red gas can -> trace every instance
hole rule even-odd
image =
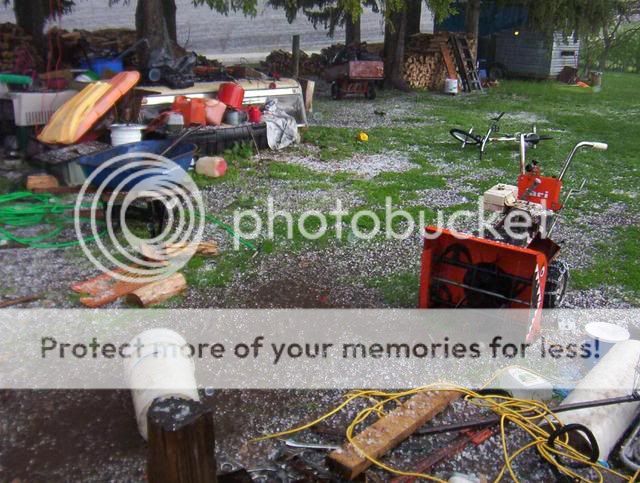
[[[244,89],[240,86],[236,84],[232,83],[224,83],[220,85],[218,93],[218,99],[226,105],[235,109],[240,109],[244,98]]]

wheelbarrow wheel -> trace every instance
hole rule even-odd
[[[459,129],[451,129],[450,134],[457,140],[466,145],[476,145],[482,143],[482,138],[466,131]]]
[[[560,306],[565,298],[569,277],[569,268],[565,262],[558,260],[554,260],[549,265],[545,291],[543,307],[546,308],[556,308]]]
[[[366,99],[370,100],[374,100],[376,98],[377,94],[376,90],[375,85],[373,82],[369,82],[365,94]]]
[[[338,100],[342,98],[342,93],[339,85],[336,81],[331,84],[331,95],[334,100]]]

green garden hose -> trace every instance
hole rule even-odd
[[[81,244],[79,239],[59,242],[50,242],[75,220],[72,216],[67,213],[74,210],[75,204],[64,203],[52,194],[39,194],[22,191],[8,194],[0,195],[0,236],[19,244],[35,248],[65,248]],[[219,226],[245,246],[254,251],[258,251],[255,246],[241,237],[228,225],[211,215],[205,215],[205,220]],[[31,237],[20,237],[9,230],[40,226],[51,225],[53,229]],[[82,240],[86,243],[95,241],[96,236],[87,236]],[[83,204],[80,208],[90,208],[89,204]],[[103,232],[97,236],[102,236]]]
[[[75,204],[63,203],[55,196],[48,194],[39,194],[22,191],[8,194],[0,195],[0,236],[13,242],[35,248],[64,248],[78,245],[81,241],[76,239],[67,241],[57,242],[49,241],[56,237],[67,227],[73,223],[74,217],[67,214],[75,209]],[[10,229],[17,229],[40,226],[51,225],[52,229],[40,234],[29,237],[22,237],[14,234]],[[95,240],[95,236],[84,237],[84,242],[91,242]]]

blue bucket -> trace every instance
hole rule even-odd
[[[132,153],[147,153],[160,154],[171,145],[172,140],[163,140],[157,141],[153,140],[119,145],[106,150],[84,156],[77,160],[88,178],[99,166],[115,157]],[[197,146],[191,143],[179,143],[163,156],[170,159],[182,169],[174,168],[166,171],[163,175],[179,184],[185,173],[181,170],[188,171],[192,164]],[[137,160],[133,158],[115,164],[103,170],[92,179],[91,184],[96,187],[100,187],[113,172],[125,164]],[[115,189],[132,174],[145,168],[132,168],[123,171],[109,180],[105,187]],[[135,177],[119,188],[126,191],[135,188],[140,189],[140,183],[158,173],[149,172]],[[141,155],[140,160],[145,158]],[[147,189],[155,188],[151,186]]]

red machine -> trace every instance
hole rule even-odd
[[[340,99],[350,94],[364,94],[367,99],[375,99],[376,95],[375,82],[384,78],[384,63],[379,60],[353,60],[340,64],[334,65],[325,70],[325,79],[331,83],[331,91],[333,99]]]
[[[557,219],[557,214],[575,190],[570,191],[563,204],[560,199],[563,178],[576,152],[583,146],[606,151],[607,145],[603,143],[582,142],[576,145],[567,159],[558,178],[541,176],[539,167],[535,161],[527,166],[525,158],[526,143],[524,134],[521,139],[521,171],[517,186],[498,184],[484,194],[485,208],[498,212],[502,215],[494,224],[495,232],[499,233],[500,239],[483,238],[431,227],[426,227],[420,281],[419,308],[511,308],[530,309],[534,311],[526,333],[528,341],[536,336],[540,328],[540,310],[544,307],[558,307],[564,297],[568,280],[568,268],[558,257],[560,247],[549,238]],[[507,224],[510,219],[522,220],[525,216],[532,222],[527,229],[514,232]]]

